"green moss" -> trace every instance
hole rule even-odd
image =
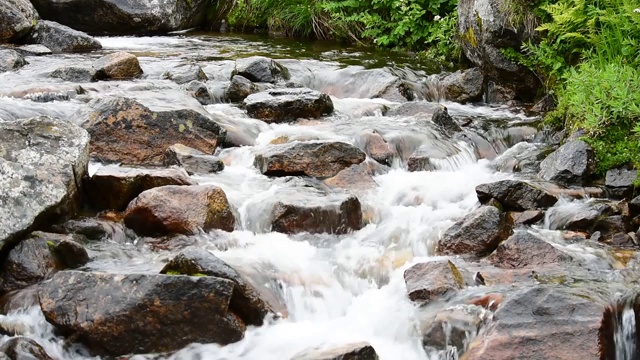
[[[461,33],[461,40],[469,44],[474,47],[478,47],[478,42],[474,32],[472,28],[468,28],[462,35]]]
[[[184,275],[179,272],[180,271],[172,270],[168,270],[166,273],[166,275]]]
[[[453,275],[456,283],[459,288],[463,288],[465,286],[465,282],[463,277],[462,275],[456,266],[450,261],[448,261],[448,264]]]

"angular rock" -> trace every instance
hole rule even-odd
[[[325,179],[324,183],[330,186],[339,188],[357,190],[366,190],[375,188],[377,184],[372,175],[369,173],[367,168],[362,164],[353,165],[339,172],[333,177]]]
[[[552,230],[586,231],[591,232],[599,221],[606,216],[614,214],[617,211],[608,203],[599,201],[595,202],[592,201],[578,206],[572,206],[565,209],[561,207],[553,208],[548,210],[549,218],[549,228]]]
[[[516,232],[505,241],[499,245],[495,252],[488,257],[489,261],[497,267],[514,269],[538,265],[544,265],[563,262],[571,260],[570,256],[547,242],[525,230],[516,231]]]
[[[493,81],[489,81],[487,85],[487,103],[492,104],[504,104],[511,105],[514,100],[517,96],[517,91],[512,84],[497,84]]]
[[[482,206],[458,221],[447,230],[439,241],[437,249],[439,254],[448,255],[461,255],[484,256],[494,251],[502,241],[508,237],[511,233],[511,226],[508,222],[505,215],[500,212],[500,210],[492,206]]]
[[[190,109],[158,111],[154,111],[134,100],[125,98],[108,98],[94,100],[89,104],[92,110],[83,126],[92,137],[91,150],[99,159],[109,162],[116,162],[129,165],[159,165],[163,163],[165,150],[170,146],[178,142],[206,153],[212,154],[223,140],[226,133],[219,125],[208,117]]]
[[[360,136],[360,142],[366,154],[379,163],[386,165],[391,165],[391,163],[396,154],[395,149],[387,143],[383,137],[377,132],[374,130],[363,132]]]
[[[235,219],[225,194],[219,187],[209,185],[177,186],[171,185],[151,189],[143,192],[129,204],[126,210],[124,219],[126,226],[142,236],[150,236],[170,234],[190,234],[213,229],[219,229],[227,231],[233,231],[235,226]]]
[[[6,246],[12,245],[22,234],[54,217],[67,216],[75,211],[81,194],[80,187],[87,170],[89,155],[89,136],[86,131],[66,121],[56,120],[46,117],[6,122],[0,122],[0,208],[4,210],[0,212],[0,252],[4,251]]]
[[[49,356],[42,346],[32,339],[24,337],[16,337],[10,339],[1,346],[0,347],[0,354],[4,353],[10,360],[53,360],[52,356]]]
[[[232,78],[238,75],[242,76],[253,82],[257,82],[276,83],[276,82],[289,80],[290,76],[288,70],[283,66],[274,60],[260,56],[253,56],[251,57],[236,60],[235,70],[232,73]]]
[[[124,210],[131,201],[141,193],[147,190],[158,187],[170,185],[193,185],[194,183],[189,178],[187,173],[181,169],[155,169],[133,168],[114,166],[105,166],[98,169],[91,178],[89,183],[88,192],[89,197],[93,205],[99,209],[110,209],[120,211]]]
[[[209,105],[214,103],[214,100],[211,94],[205,84],[199,81],[192,81],[184,87],[187,93],[198,101],[201,105]]]
[[[605,185],[609,193],[609,196],[615,198],[630,198],[633,196],[635,188],[634,184],[638,179],[638,171],[634,169],[630,170],[622,168],[607,170],[605,182]]]
[[[593,294],[577,289],[541,285],[533,288],[523,290],[505,300],[495,313],[493,320],[481,337],[472,342],[463,358],[481,360],[539,359],[594,360],[600,359],[599,334],[605,306],[593,298]]]
[[[464,287],[465,283],[463,276],[457,268],[451,261],[445,260],[438,260],[414,265],[404,272],[404,278],[406,285],[409,298],[413,301],[420,302],[429,302],[451,294]]]
[[[42,284],[39,290],[40,305],[46,319],[62,332],[74,336],[97,355],[117,356],[134,353],[152,353],[179,350],[192,342],[228,344],[240,340],[246,327],[228,308],[234,287],[233,281],[209,276],[201,277],[132,274],[126,275],[63,271],[57,273],[51,280]]]
[[[296,88],[292,89],[286,88],[284,89],[273,89],[250,95],[243,102],[244,106],[251,117],[259,119],[269,123],[278,123],[294,121],[300,118],[316,118],[333,113],[333,104],[329,96],[318,91],[304,88]]]
[[[626,233],[630,231],[630,225],[629,220],[626,216],[622,215],[613,215],[615,216],[600,217],[593,228],[593,231],[600,232],[603,237],[607,238],[617,233]]]
[[[276,203],[272,213],[271,230],[277,232],[290,234],[303,232],[316,233],[345,234],[355,230],[359,230],[362,226],[362,216],[361,205],[358,199],[354,196],[331,194],[331,195],[317,201],[307,201],[310,199],[294,198],[284,199]]]
[[[17,69],[22,67],[28,64],[22,55],[16,51],[6,49],[8,50],[0,50],[0,73]]]
[[[44,233],[34,233],[30,237],[19,242],[15,247],[11,249],[0,267],[0,293],[4,293],[24,288],[31,285],[36,284],[48,278],[56,271],[55,266],[55,259],[51,252]]]
[[[378,360],[379,358],[374,348],[369,344],[365,342],[355,343],[329,348],[318,348],[301,352],[301,353],[294,355],[291,360]]]
[[[534,224],[538,222],[544,218],[545,212],[538,210],[528,210],[521,212],[514,212],[512,211],[507,213],[510,222],[516,225],[529,225]]]
[[[269,304],[262,300],[258,291],[234,269],[211,253],[203,249],[194,247],[189,247],[180,253],[165,265],[161,272],[163,274],[177,274],[194,276],[195,275],[202,276],[203,275],[226,279],[234,282],[234,288],[229,305],[229,310],[236,314],[245,324],[250,325],[261,326],[265,318],[268,314],[273,312]]]
[[[441,351],[447,350],[448,345],[456,348],[459,356],[463,354],[466,349],[466,343],[475,337],[487,318],[486,310],[478,306],[472,305],[460,305],[439,311],[433,318],[426,321],[421,324],[421,332],[423,336],[422,342],[424,347]]]
[[[40,20],[26,38],[26,41],[32,44],[40,44],[45,46],[55,53],[64,52],[88,52],[102,49],[101,43],[85,33],[76,30],[56,22],[44,20]]]
[[[180,144],[176,144],[169,147],[165,153],[164,165],[166,166],[177,165],[183,167],[189,175],[198,174],[218,173],[224,169],[224,164],[218,157],[211,155],[207,155],[200,151]]]
[[[519,211],[541,209],[553,206],[558,200],[557,196],[536,185],[519,180],[503,180],[501,181],[478,185],[476,191],[480,203],[484,204],[490,201],[492,198],[498,200],[505,210]]]
[[[235,103],[239,103],[245,100],[249,95],[257,93],[261,90],[248,79],[243,76],[239,75],[235,75],[231,80],[229,87],[225,90],[225,98],[229,101]]]
[[[58,68],[51,73],[49,77],[58,78],[64,81],[75,82],[91,82],[96,81],[96,70],[89,67],[68,66],[66,67]]]
[[[473,68],[466,70],[461,70],[447,76],[441,80],[441,84],[444,88],[446,99],[456,102],[463,103],[471,102],[481,100],[483,95],[483,90],[484,76],[480,68]]]
[[[574,140],[566,143],[549,155],[540,165],[540,171],[538,175],[542,179],[556,182],[565,185],[584,185],[595,169],[595,155],[593,149],[587,144],[580,140]]]
[[[316,177],[333,177],[340,171],[352,165],[362,163],[367,156],[356,147],[342,142],[314,141],[274,145],[270,146],[256,155],[254,163],[261,173],[270,176],[298,176],[302,175]]]
[[[451,134],[453,133],[463,131],[460,127],[451,117],[448,113],[448,111],[445,107],[441,107],[435,111],[431,119],[434,124],[439,125],[443,129],[444,129],[447,134]]]
[[[178,84],[185,84],[194,81],[207,81],[208,79],[206,75],[200,66],[196,64],[185,64],[174,67],[170,70],[167,71],[162,75],[164,79],[170,80]]]
[[[0,43],[13,42],[19,40],[27,34],[34,26],[34,22],[39,19],[38,13],[29,0],[2,0],[0,3]]]
[[[78,243],[69,239],[65,239],[60,241],[55,242],[51,249],[58,263],[59,267],[67,269],[74,269],[82,266],[88,263],[90,259],[86,249]]]
[[[138,60],[136,56],[132,54],[124,52],[117,52],[102,57],[93,62],[93,67],[96,71],[96,77],[101,80],[108,79],[130,79],[140,77],[143,73]]]

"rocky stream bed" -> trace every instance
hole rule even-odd
[[[594,152],[574,135],[546,131],[535,108],[518,105],[487,105],[481,71],[431,74],[410,58],[396,58],[394,64],[374,52],[261,38],[202,34],[150,37],[100,37],[71,44],[96,44],[90,53],[50,53],[35,45],[0,50],[0,359],[360,359],[637,359],[640,302],[634,293],[639,281],[640,197],[633,198],[635,172],[619,169],[594,182]]]

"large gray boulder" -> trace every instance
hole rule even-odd
[[[25,39],[28,43],[35,44],[40,44],[45,46],[53,52],[87,52],[102,49],[101,43],[85,33],[73,29],[69,27],[52,21],[39,20],[31,32]]]
[[[595,169],[595,154],[592,148],[582,140],[575,140],[566,143],[545,158],[540,165],[540,171],[538,175],[542,179],[556,182],[563,185],[584,185]]]
[[[79,188],[86,173],[89,156],[89,136],[87,132],[72,123],[47,117],[40,117],[12,122],[0,122],[0,209],[0,252],[31,228],[40,224],[51,216],[66,215],[74,210],[80,193]]]
[[[39,17],[37,12],[29,0],[0,0],[0,43],[10,42],[18,40],[29,32],[33,28],[34,24],[39,18]]]

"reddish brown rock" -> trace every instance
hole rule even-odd
[[[507,218],[508,216],[509,221],[515,225],[530,225],[536,223],[544,218],[545,212],[538,210],[527,210],[522,212],[516,212],[512,211],[507,213]]]
[[[365,164],[361,163],[362,164],[353,165],[341,171],[333,177],[324,180],[324,183],[332,187],[355,190],[365,190],[374,188],[378,185],[373,178]]]
[[[210,185],[197,185],[193,186],[164,186],[145,191],[130,203],[126,210],[124,220],[126,225],[140,235],[151,236],[170,234],[190,234],[213,229],[221,229],[227,231],[233,231],[235,226],[235,220],[225,194],[220,188]]]
[[[322,198],[319,198],[312,201],[304,198],[294,198],[284,199],[275,204],[272,216],[272,225],[271,230],[283,233],[301,233],[299,232],[342,234],[348,233],[354,230],[359,230],[362,226],[362,214],[361,205],[358,199],[354,196],[342,195],[333,195]]]
[[[368,155],[373,159],[378,162],[385,165],[390,165],[396,153],[395,149],[387,143],[383,137],[377,131],[369,131],[362,134],[360,140],[365,152]]]
[[[142,75],[143,71],[136,56],[132,54],[124,52],[117,52],[102,57],[96,60],[93,64],[93,66],[96,71],[96,78],[101,79],[129,79],[138,77]]]
[[[452,293],[464,287],[465,283],[463,276],[454,264],[450,261],[445,260],[435,261],[417,264],[403,272],[409,298],[413,301],[424,302],[429,302],[441,297]]]
[[[547,242],[525,230],[521,230],[516,232],[505,241],[499,245],[495,252],[488,257],[489,261],[498,267],[505,268],[521,268],[533,265],[543,265],[568,261],[572,258],[569,255],[551,245]]]

